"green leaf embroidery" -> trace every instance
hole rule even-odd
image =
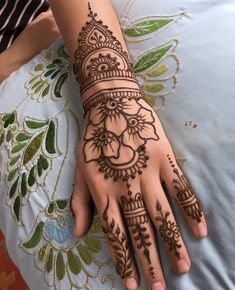
[[[52,121],[50,121],[50,122],[46,138],[46,149],[48,153],[52,154],[56,153],[55,144],[55,123]]]
[[[54,59],[53,62],[53,64],[62,64],[62,61],[59,59]]]
[[[6,141],[8,142],[12,139],[13,135],[12,131],[10,130],[8,130],[6,137]]]
[[[9,196],[11,200],[12,199],[16,192],[18,186],[19,178],[19,176],[17,179],[10,188],[9,192]]]
[[[139,73],[144,71],[148,69],[157,63],[168,51],[172,48],[173,44],[167,44],[167,45],[160,47],[154,49],[144,54],[137,62],[134,67],[134,71],[135,73]]]
[[[46,170],[48,169],[49,165],[49,164],[46,158],[42,155],[40,155],[39,160],[40,158],[40,162],[41,164],[43,169]]]
[[[0,137],[0,147],[3,143],[5,138],[5,136],[4,132],[3,132]]]
[[[52,270],[53,266],[53,257],[54,259],[53,253],[53,249],[51,248],[49,252],[46,264],[46,270],[49,274]]]
[[[91,233],[98,233],[102,232],[102,227],[99,221],[99,219],[96,215],[93,220],[92,224],[89,231]]]
[[[49,83],[45,89],[44,89],[42,93],[42,97],[45,97],[49,92],[50,87]]]
[[[23,173],[21,183],[21,194],[24,198],[26,196],[27,192],[27,184],[26,173]]]
[[[65,265],[63,256],[60,250],[57,256],[56,263],[56,272],[57,276],[60,281],[63,280],[63,279],[65,275]]]
[[[75,255],[74,254],[71,249],[70,249],[67,254],[68,262],[69,267],[72,273],[77,274],[79,274],[81,270],[81,263],[79,257]]]
[[[36,129],[41,128],[48,124],[48,121],[44,121],[33,119],[32,119],[28,117],[29,118],[26,118],[25,122],[28,128],[32,129]]]
[[[38,78],[40,78],[38,75],[34,77],[29,81],[29,84],[31,84]]]
[[[27,241],[22,244],[24,248],[30,249],[36,247],[38,244],[40,242],[43,231],[44,226],[44,222],[41,221],[36,227],[34,232],[31,238]]]
[[[21,131],[23,132],[18,133],[16,137],[16,140],[20,142],[25,141],[31,138],[31,134],[30,134],[25,131]]]
[[[68,202],[66,201],[68,200],[57,200],[56,203],[59,209],[62,210],[66,208]]]
[[[16,153],[22,150],[27,144],[28,143],[22,143],[18,144],[14,146],[13,147],[11,151],[12,153]]]
[[[39,157],[37,164],[37,169],[38,175],[40,178],[43,172],[42,164],[41,163],[40,159]]]
[[[5,116],[7,116],[6,119],[3,117],[3,121],[5,120],[4,124],[4,128],[8,128],[7,127],[15,122],[15,113],[13,112],[14,113],[10,113]]]
[[[52,214],[53,213],[55,209],[55,205],[53,201],[52,201],[49,206],[47,210],[49,214]]]
[[[91,264],[93,259],[91,254],[89,250],[84,245],[80,244],[77,246],[80,256],[84,262],[88,265],[90,265]]]
[[[144,89],[145,91],[155,93],[161,91],[165,87],[163,83],[160,83],[152,85],[146,84],[144,85]]]
[[[40,92],[44,85],[44,82],[40,82],[42,83],[34,90],[34,94],[36,94]]]
[[[58,55],[64,58],[68,59],[69,57],[69,56],[66,51],[65,49],[65,45],[62,45],[58,48],[57,53]]]
[[[38,81],[32,86],[32,90],[37,90],[35,89],[43,83],[43,82],[44,81],[40,80]]]
[[[158,66],[152,70],[146,73],[147,76],[150,77],[155,77],[159,76],[163,74],[167,71],[168,67],[167,65],[163,64],[162,64]]]
[[[46,66],[48,67],[46,67],[48,70],[53,69],[55,69],[55,65],[52,63]]]
[[[39,134],[30,142],[25,151],[23,161],[23,165],[26,165],[36,154],[39,150],[41,146],[42,141],[44,133],[45,132],[42,132]]]
[[[137,21],[130,24],[130,27],[134,27],[132,28],[128,28],[124,30],[124,33],[129,36],[132,37],[137,37],[144,36],[144,35],[152,33],[160,29],[168,24],[174,20],[172,19],[152,19],[154,20],[149,20]]]
[[[68,76],[68,75],[67,71],[66,73],[62,74],[57,81],[55,86],[54,93],[57,98],[62,98],[61,91],[61,89]]]
[[[33,186],[35,182],[35,174],[34,169],[35,171],[35,166],[33,166],[30,171],[28,178],[28,184],[29,186]]]
[[[16,169],[11,170],[8,175],[8,181],[12,181],[14,178],[19,168],[14,168]]]
[[[37,64],[34,69],[35,71],[39,71],[43,70],[44,66],[43,64]]]
[[[20,155],[18,155],[14,157],[10,160],[10,166],[12,166],[16,164],[20,157]]]
[[[52,69],[48,71],[44,74],[45,77],[49,77],[51,75],[55,72],[55,69]]]
[[[83,239],[85,243],[89,250],[95,253],[98,253],[101,249],[101,241],[94,237],[90,236],[84,236]]]
[[[62,71],[60,70],[58,70],[54,73],[53,74],[51,77],[51,79],[55,79],[57,75]]]
[[[19,222],[20,217],[18,216],[20,215],[21,201],[20,196],[17,196],[14,202],[13,208],[17,221]]]
[[[48,244],[44,244],[40,249],[38,254],[38,258],[40,262],[44,261],[45,257],[46,257],[47,253]]]

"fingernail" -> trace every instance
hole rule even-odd
[[[177,260],[177,270],[181,273],[185,273],[189,271],[189,266],[186,260],[182,259],[181,258],[178,262]]]
[[[151,290],[165,290],[165,289],[162,283],[161,282],[157,282],[153,284]]]
[[[199,237],[203,238],[203,237],[207,236],[207,225],[206,227],[205,223],[201,222],[197,225],[197,232]]]
[[[126,288],[129,290],[136,290],[138,286],[137,283],[136,279],[134,278],[128,278],[126,281]]]

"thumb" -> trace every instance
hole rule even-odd
[[[88,187],[84,178],[81,172],[81,167],[77,168],[76,173],[73,192],[71,200],[71,208],[73,212],[75,219],[75,223],[74,230],[73,232],[74,236],[80,237],[81,236],[87,232],[92,221],[92,200]]]

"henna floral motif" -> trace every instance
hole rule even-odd
[[[161,222],[161,224],[159,228],[160,235],[163,241],[168,244],[169,248],[170,251],[174,251],[174,254],[179,258],[180,258],[180,254],[178,250],[182,247],[180,244],[179,240],[181,236],[178,228],[175,222],[170,221],[168,218],[170,214],[171,213],[167,212],[163,213],[162,206],[158,200],[155,208],[160,212],[160,216],[156,216],[156,220]]]
[[[107,198],[107,204],[105,209],[103,213],[103,218],[105,222],[105,225],[103,226],[103,230],[110,242],[113,248],[115,253],[116,267],[117,272],[121,277],[123,279],[131,275],[131,274],[133,270],[133,266],[132,262],[130,258],[130,254],[128,245],[128,241],[126,235],[121,231],[119,226],[115,224],[113,217],[111,222],[109,222],[108,214],[109,202],[109,198]]]
[[[196,197],[187,179],[184,175],[180,173],[171,159],[169,155],[167,155],[169,161],[173,169],[173,171],[177,178],[173,179],[173,182],[177,191],[177,197],[185,212],[189,217],[198,222],[202,221],[201,220],[202,214],[202,210],[200,204],[196,198]]]
[[[149,221],[149,219],[144,202],[143,198],[141,193],[136,193],[134,197],[132,191],[130,190],[130,186],[127,182],[128,192],[129,197],[123,196],[121,198],[121,204],[127,225],[133,235],[136,242],[136,246],[138,250],[142,250],[144,255],[146,258],[149,265],[150,265],[149,270],[154,278],[156,273],[154,273],[150,256],[149,248],[152,244],[150,241],[150,235],[147,231],[146,225]]]
[[[105,178],[112,178],[116,180],[120,179],[125,181],[131,178],[135,178],[138,174],[142,174],[142,169],[146,167],[149,158],[146,154],[146,150],[145,146],[148,140],[160,140],[155,127],[155,119],[152,110],[143,106],[139,101],[141,94],[135,78],[127,52],[124,51],[121,44],[102,21],[96,19],[97,14],[92,11],[89,3],[89,12],[88,16],[90,19],[83,28],[79,35],[78,48],[75,54],[75,58],[74,71],[81,86],[81,90],[85,112],[87,119],[85,129],[83,148],[84,158],[86,162],[96,161],[98,163],[100,172],[104,173]]]

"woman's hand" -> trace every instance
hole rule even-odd
[[[85,116],[84,129],[78,151],[76,176],[72,201],[72,208],[76,218],[75,234],[79,236],[84,233],[91,219],[89,204],[92,196],[97,208],[109,248],[118,273],[123,280],[126,287],[131,290],[137,289],[139,283],[136,265],[131,249],[133,245],[149,289],[157,290],[164,289],[166,284],[159,259],[155,234],[157,229],[165,245],[175,269],[178,273],[185,273],[189,271],[190,261],[188,254],[171,209],[162,186],[163,181],[178,202],[183,211],[186,220],[194,234],[199,238],[207,236],[207,230],[204,215],[191,187],[177,164],[173,151],[160,122],[155,112],[143,99],[135,78],[118,22],[109,1],[105,0],[93,1],[84,1],[70,0],[69,4],[63,0],[51,0],[50,3],[74,64],[74,72],[80,86]],[[66,11],[62,18],[62,11]]]
[[[138,257],[147,283],[150,290],[154,283],[165,283],[158,254],[155,234],[156,228],[163,241],[169,254],[173,266],[177,272],[182,274],[188,272],[190,267],[190,260],[182,237],[161,183],[164,182],[179,204],[189,226],[196,237],[201,238],[207,235],[206,225],[202,210],[186,178],[177,164],[173,151],[156,114],[140,96],[131,98],[123,97],[102,99],[93,105],[85,107],[86,113],[84,132],[78,152],[76,178],[72,204],[78,228],[76,234],[80,235],[79,221],[84,217],[84,206],[88,201],[90,192],[96,205],[103,227],[108,245],[118,272],[128,289],[137,289],[129,284],[134,280],[127,280],[133,278],[138,282],[138,276],[131,250],[131,244],[128,238],[130,234],[132,244]]]
[[[10,75],[14,71],[20,68],[24,64],[26,63],[36,55],[45,49],[59,37],[60,33],[53,16],[51,10],[41,13],[36,19],[26,26],[24,30],[7,50],[0,54],[0,83]]]

